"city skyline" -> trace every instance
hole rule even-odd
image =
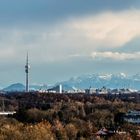
[[[70,1],[60,0],[59,2],[55,0],[34,0],[26,1],[28,0],[21,1],[15,0],[11,1],[5,0],[1,0],[0,9],[0,80],[0,87],[14,83],[25,83],[25,77],[24,68],[26,51],[29,51],[31,67],[30,79],[30,83],[53,84],[59,81],[67,80],[71,77],[83,74],[100,73],[118,73],[122,72],[128,74],[140,73],[140,26],[139,28],[140,20],[140,0],[123,0],[125,1],[120,0],[116,1],[112,0],[88,0],[85,2],[84,0]]]

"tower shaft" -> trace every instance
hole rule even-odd
[[[29,67],[28,56],[28,52],[27,55],[25,68],[26,78],[26,84],[25,91],[28,92],[29,92]]]
[[[26,75],[26,92],[29,92],[29,77],[27,72]]]

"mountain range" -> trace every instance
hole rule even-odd
[[[118,73],[120,74],[90,74],[82,75],[78,77],[74,77],[66,81],[60,82],[56,84],[61,84],[64,86],[62,87],[68,86],[74,88],[81,89],[85,89],[90,87],[97,88],[102,88],[104,86],[108,88],[114,89],[115,88],[128,88],[135,89],[139,90],[140,88],[140,74],[131,75],[131,77],[129,74],[129,76],[123,73]]]
[[[76,77],[73,77],[66,81],[59,82],[54,85],[55,86],[61,84],[63,86],[63,90],[67,91],[69,90],[86,89],[90,87],[95,88],[102,88],[104,85],[107,88],[115,89],[116,88],[126,88],[140,90],[140,74],[131,75],[127,75],[123,73],[118,73],[120,74],[87,74]],[[17,83],[15,84],[13,84],[3,89],[5,91],[24,91],[25,87],[23,84]],[[47,87],[46,85],[30,85],[30,89],[33,90],[39,90],[41,89],[46,90],[51,87]]]

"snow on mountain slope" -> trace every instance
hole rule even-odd
[[[61,84],[65,86],[74,87],[81,89],[83,89],[91,87],[98,88],[102,88],[104,86],[108,88],[127,88],[136,89],[140,89],[140,75],[138,74],[131,76],[129,76],[123,73],[118,73],[120,74],[91,74],[83,75],[78,77],[74,77],[68,80],[68,81],[61,82],[58,84]]]

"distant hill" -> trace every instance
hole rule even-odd
[[[14,91],[24,91],[25,90],[25,86],[23,84],[19,83],[14,83],[16,84],[13,84],[3,89],[5,91],[9,91],[7,92]]]
[[[10,92],[13,91],[25,91],[25,86],[23,84],[19,83],[14,83],[16,84],[13,84],[1,90]],[[37,84],[35,85],[34,83],[34,85],[30,85],[29,88],[31,91],[43,90],[47,90],[47,86],[45,85],[43,85],[39,84],[41,85]]]
[[[36,84],[34,85],[30,85],[29,88],[30,90],[35,91],[42,89],[43,85]]]

